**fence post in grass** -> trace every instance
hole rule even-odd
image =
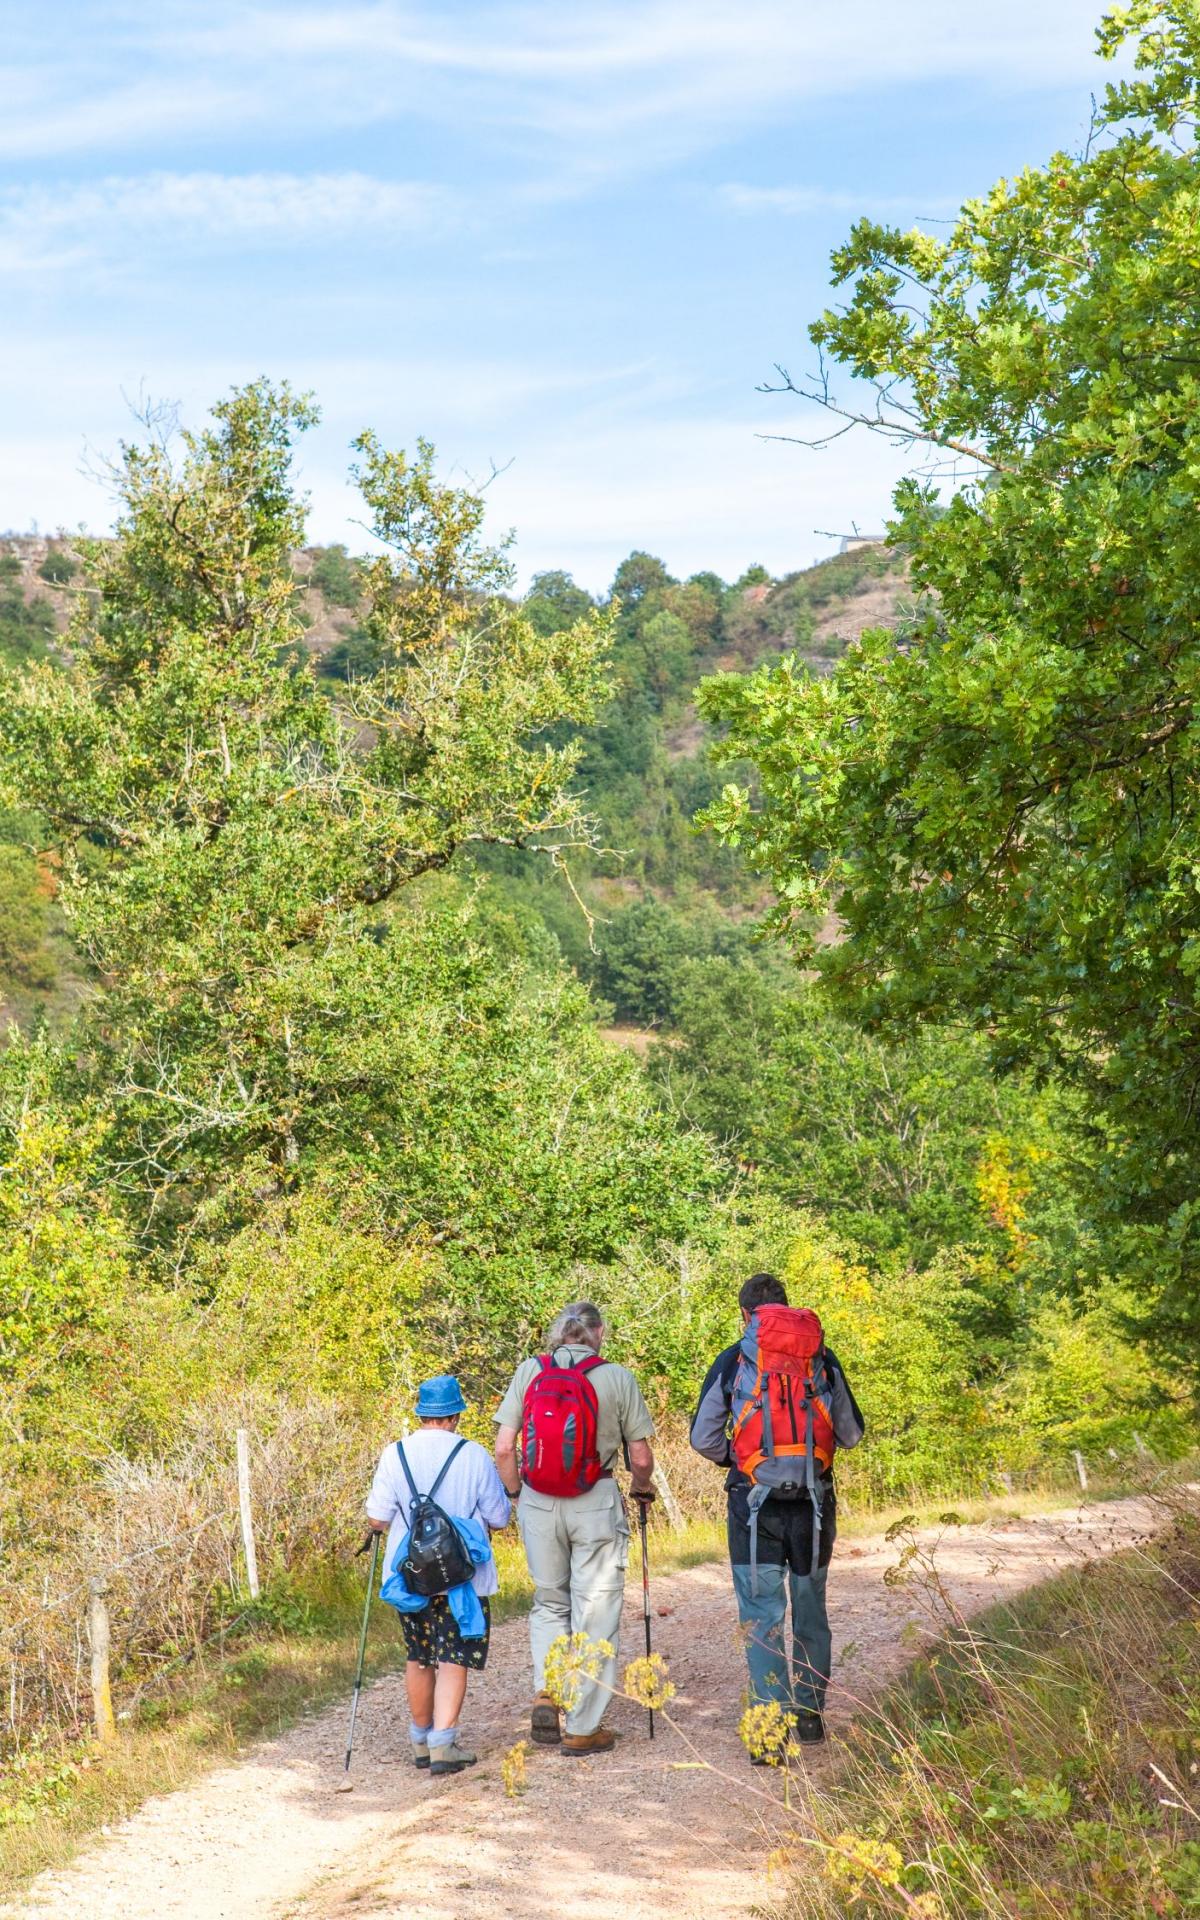
[[[1085,1464],[1081,1451],[1075,1450],[1073,1455],[1082,1491],[1087,1491],[1089,1483]]]
[[[670,1485],[664,1470],[660,1462],[655,1462],[654,1482],[662,1498],[669,1525],[673,1531],[682,1531],[684,1527],[684,1517],[678,1501]]]
[[[103,1576],[92,1576],[89,1581],[87,1624],[91,1655],[91,1687],[96,1735],[99,1743],[108,1744],[116,1739],[116,1727],[111,1695],[110,1672],[110,1625],[106,1599],[108,1588]]]
[[[238,1485],[241,1529],[248,1591],[252,1600],[259,1598],[260,1589],[253,1529],[251,1498],[249,1452],[249,1435],[247,1429],[239,1428],[236,1433]]]

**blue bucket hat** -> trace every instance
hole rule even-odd
[[[450,1374],[431,1378],[420,1385],[416,1405],[416,1413],[419,1418],[434,1419],[451,1417],[465,1411],[467,1404],[457,1379]]]

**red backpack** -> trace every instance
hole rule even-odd
[[[575,1497],[589,1490],[605,1473],[598,1451],[598,1400],[587,1374],[605,1363],[597,1354],[560,1366],[551,1355],[542,1355],[538,1362],[539,1369],[524,1393],[522,1421],[522,1472],[525,1483],[541,1494],[558,1497]]]
[[[750,1515],[752,1590],[757,1591],[757,1517],[766,1497],[796,1498],[807,1494],[813,1509],[812,1572],[818,1567],[823,1498],[822,1480],[832,1464],[836,1445],[832,1414],[832,1386],[826,1364],[822,1325],[813,1311],[768,1303],[752,1314],[743,1335],[731,1393],[731,1447],[735,1464],[751,1480]]]

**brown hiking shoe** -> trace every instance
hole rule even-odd
[[[590,1734],[578,1735],[566,1734],[562,1736],[561,1749],[565,1755],[584,1756],[610,1751],[615,1745],[617,1737],[614,1732],[601,1725]]]
[[[547,1693],[541,1692],[536,1696],[531,1713],[531,1739],[536,1744],[559,1744],[561,1735],[559,1708]]]

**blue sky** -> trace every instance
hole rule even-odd
[[[190,421],[230,385],[264,372],[316,391],[324,419],[301,453],[312,537],[365,545],[345,477],[350,439],[368,424],[394,445],[432,437],[445,466],[479,479],[502,466],[490,489],[495,528],[516,527],[519,572],[560,565],[597,590],[631,546],[649,547],[681,574],[711,566],[731,579],[756,560],[781,573],[830,549],[818,530],[878,527],[902,461],[879,443],[855,434],[820,454],[760,437],[812,430],[800,406],[755,392],[776,360],[807,369],[806,322],[825,305],[828,254],[859,211],[906,223],[945,220],[962,198],[1078,139],[1105,73],[1092,52],[1098,0],[610,0],[524,4],[198,4],[10,3],[0,66],[0,527],[106,526],[111,506],[95,469],[133,427],[129,407],[141,395],[179,403]]]

